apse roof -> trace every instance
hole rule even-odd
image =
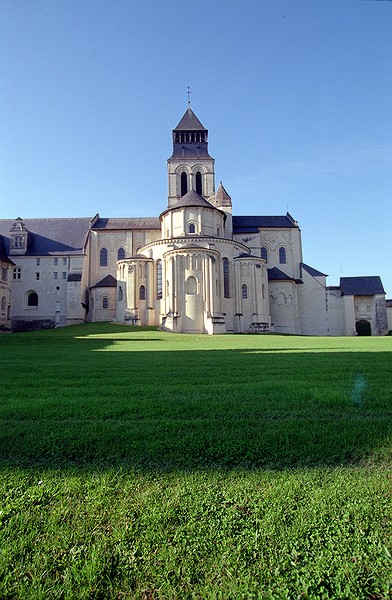
[[[174,131],[206,131],[205,127],[203,126],[190,107],[188,107],[182,118],[178,124]]]
[[[211,209],[215,208],[206,200],[199,194],[195,190],[191,190],[179,199],[172,208],[178,208],[192,206],[197,206],[206,207]]]
[[[382,282],[380,276],[361,276],[359,277],[344,277],[340,278],[340,286],[342,295],[347,295],[364,296],[380,294],[385,294]]]

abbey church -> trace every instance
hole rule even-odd
[[[279,333],[326,336],[385,335],[389,330],[385,294],[380,276],[342,277],[339,286],[328,287],[325,275],[303,260],[300,227],[291,214],[272,216],[233,216],[232,199],[221,182],[216,187],[214,161],[209,152],[207,131],[189,105],[184,115],[172,133],[173,151],[168,161],[168,201],[159,216],[142,218],[108,218],[98,215],[88,218],[62,218],[0,220],[1,305],[0,329],[16,331],[95,321],[112,321],[133,326],[152,325],[171,332],[220,334],[229,333]]]

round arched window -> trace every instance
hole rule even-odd
[[[27,305],[30,307],[37,307],[38,305],[38,296],[36,292],[30,292],[27,299]]]

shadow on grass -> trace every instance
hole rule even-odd
[[[88,338],[62,340],[57,355],[50,344],[42,345],[37,353],[23,346],[13,360],[16,371],[5,370],[1,405],[0,466],[36,467],[131,468],[154,471],[171,470],[286,468],[354,464],[372,461],[377,463],[390,461],[392,418],[390,402],[392,389],[389,372],[392,357],[390,352],[323,352],[318,349],[307,350],[299,344],[297,348],[258,348],[215,350],[117,351],[118,342],[133,341],[115,337],[110,339]],[[154,344],[161,339],[137,339]]]

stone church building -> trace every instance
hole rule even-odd
[[[113,321],[126,324],[159,326],[172,332],[217,334],[247,332],[269,332],[323,336],[384,335],[389,330],[385,293],[379,276],[342,277],[338,287],[327,287],[325,274],[303,262],[300,226],[290,214],[275,216],[237,216],[232,214],[232,199],[221,183],[216,188],[214,161],[208,151],[208,132],[189,106],[172,134],[173,152],[168,161],[168,202],[159,217],[133,218],[104,218],[97,215],[90,218],[0,220],[1,305],[0,328],[14,331],[95,321]]]

